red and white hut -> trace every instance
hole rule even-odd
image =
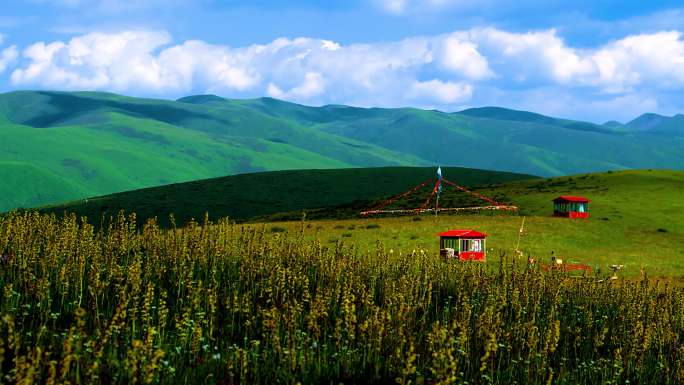
[[[451,230],[437,234],[440,238],[440,254],[447,259],[456,258],[463,261],[471,260],[484,262],[486,258],[485,248],[487,235],[483,233],[473,230]]]
[[[573,218],[589,218],[589,209],[588,205],[590,201],[587,198],[579,196],[561,196],[553,200],[554,206],[554,216],[558,217]]]

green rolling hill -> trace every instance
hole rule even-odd
[[[121,210],[136,212],[141,222],[150,217],[158,217],[161,224],[167,224],[168,215],[173,213],[179,225],[192,218],[201,219],[207,212],[213,220],[226,216],[239,221],[269,218],[299,218],[302,210],[314,211],[315,217],[355,216],[362,209],[385,197],[400,193],[422,182],[436,178],[435,168],[394,167],[375,168],[277,171],[245,174],[174,184],[96,197],[43,208],[42,211],[58,213],[73,212],[80,216],[86,216],[96,221],[103,217],[115,215]],[[466,186],[486,185],[538,178],[530,175],[462,168],[444,167],[444,175]]]
[[[168,185],[119,193],[43,207],[42,211],[59,213],[72,212],[95,219],[116,214],[120,210],[137,213],[141,219],[156,216],[163,222],[172,212],[180,224],[192,218],[201,219],[207,211],[213,219],[225,217],[240,221],[251,220],[297,219],[305,209],[316,218],[336,218],[357,217],[358,212],[408,190],[426,180],[435,181],[434,168],[394,167],[376,168],[278,171],[244,174]],[[574,175],[544,179],[529,175],[473,169],[448,167],[442,169],[445,178],[501,202],[518,206],[522,215],[543,217],[551,214],[551,199],[561,195],[584,195],[591,199],[591,215],[593,220],[606,222],[615,221],[627,223],[631,226],[651,229],[666,228],[684,235],[684,202],[678,197],[684,188],[684,171],[652,170],[635,170]],[[445,184],[440,207],[468,207],[488,204]],[[415,208],[421,206],[431,192],[431,184],[398,201],[388,208]]]
[[[512,258],[514,248],[519,247],[526,256],[530,255],[541,262],[548,263],[552,252],[567,263],[577,262],[591,265],[594,273],[609,274],[611,264],[625,265],[619,277],[640,278],[642,266],[650,276],[683,284],[684,278],[684,202],[681,198],[684,187],[684,171],[660,170],[631,170],[625,171],[574,175],[545,179],[533,179],[509,182],[499,185],[474,187],[477,192],[516,204],[525,218],[523,235],[519,238],[522,217],[512,215],[451,215],[447,214],[393,217],[349,218],[345,220],[311,221],[308,235],[325,243],[342,242],[353,245],[361,250],[374,250],[378,241],[396,251],[408,253],[421,248],[437,255],[437,243],[435,233],[454,228],[476,229],[488,234],[489,264],[497,267],[501,253],[506,253],[509,259],[524,263],[525,258]],[[590,218],[586,220],[574,220],[552,217],[552,199],[564,194],[585,196],[590,199]],[[266,224],[265,229],[278,226],[296,234],[301,228],[300,222],[294,221],[275,224]],[[442,202],[447,205],[465,194],[449,191],[444,192]]]
[[[615,169],[644,168],[684,168],[684,131],[677,130],[679,119],[668,120],[666,130],[635,129],[628,124],[601,125],[554,118],[528,112],[489,107],[452,113],[405,108],[392,109],[351,107],[338,105],[310,107],[269,98],[230,100],[210,95],[189,96],[176,101],[134,98],[105,93],[81,92],[44,92],[20,91],[0,95],[0,211],[21,207],[29,207],[167,184],[259,171],[394,166],[432,166],[439,164],[549,176]]]
[[[300,232],[301,210],[307,210],[307,237],[325,242],[352,242],[361,249],[373,249],[378,239],[389,247],[406,252],[419,248],[435,250],[435,233],[451,228],[474,228],[489,234],[488,243],[492,249],[491,264],[497,264],[499,252],[511,253],[518,243],[520,217],[499,212],[476,215],[425,214],[421,215],[359,217],[359,212],[434,176],[434,168],[398,168],[303,170],[247,174],[150,188],[77,201],[40,209],[60,215],[68,211],[87,217],[97,226],[121,210],[137,212],[139,223],[155,215],[162,226],[168,225],[168,215],[173,212],[178,225],[185,223],[192,217],[201,219],[207,211],[213,221],[225,215],[237,221],[280,222],[266,225],[266,229]],[[545,261],[552,251],[567,261],[580,261],[603,269],[612,264],[626,264],[625,276],[638,276],[640,267],[645,265],[651,274],[666,277],[684,277],[684,202],[680,199],[684,186],[684,171],[638,170],[584,174],[543,179],[525,175],[469,169],[444,168],[444,177],[492,198],[518,206],[525,217],[525,230],[520,246],[525,252]],[[560,195],[582,195],[591,199],[589,220],[572,220],[552,217],[552,199]],[[441,207],[461,207],[482,205],[481,201],[447,186],[442,194]],[[414,208],[421,205],[431,192],[428,187],[392,204],[388,208]]]
[[[275,118],[233,102],[218,108],[179,102],[129,98],[102,93],[56,93],[16,92],[0,96],[0,176],[6,177],[0,185],[0,211],[18,207],[26,207],[132,189],[239,173],[269,170],[417,164],[430,164],[425,160],[355,140],[321,132],[294,122]]]

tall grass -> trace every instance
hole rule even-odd
[[[684,297],[680,289],[649,282],[600,282],[596,279],[571,279],[561,274],[545,274],[501,260],[499,271],[492,273],[480,265],[442,262],[435,253],[422,250],[400,253],[385,249],[380,242],[372,253],[361,253],[351,244],[328,245],[305,240],[298,232],[272,233],[264,228],[240,227],[224,221],[160,230],[153,220],[137,230],[134,216],[120,215],[101,231],[73,216],[61,218],[31,213],[0,216],[0,251],[5,255],[0,266],[0,362],[2,383],[231,384],[271,383],[528,384],[650,384],[681,384],[684,380]]]

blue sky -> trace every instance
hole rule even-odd
[[[674,1],[499,1],[429,0],[270,1],[200,0],[4,0],[0,13],[0,91],[23,89],[100,90],[139,96],[174,98],[190,94],[211,93],[234,98],[270,96],[316,106],[329,103],[390,107],[411,106],[452,111],[474,106],[494,105],[530,110],[551,115],[600,122],[612,119],[627,121],[646,111],[670,115],[684,111],[684,5]]]

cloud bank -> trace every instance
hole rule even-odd
[[[15,87],[39,87],[72,90],[105,90],[145,96],[176,96],[194,93],[212,93],[235,97],[268,95],[309,104],[341,103],[368,106],[415,106],[450,110],[483,103],[525,108],[550,113],[584,113],[600,106],[606,113],[624,114],[629,109],[658,108],[658,94],[681,90],[684,85],[684,40],[680,31],[668,31],[631,35],[590,48],[572,47],[553,29],[520,33],[493,28],[475,28],[432,36],[419,36],[391,42],[374,42],[343,45],[332,41],[314,38],[277,39],[267,44],[232,47],[195,40],[177,42],[165,31],[132,30],[113,33],[88,33],[65,41],[37,42],[20,50],[13,46],[3,49],[0,35],[0,73],[7,71]]]

